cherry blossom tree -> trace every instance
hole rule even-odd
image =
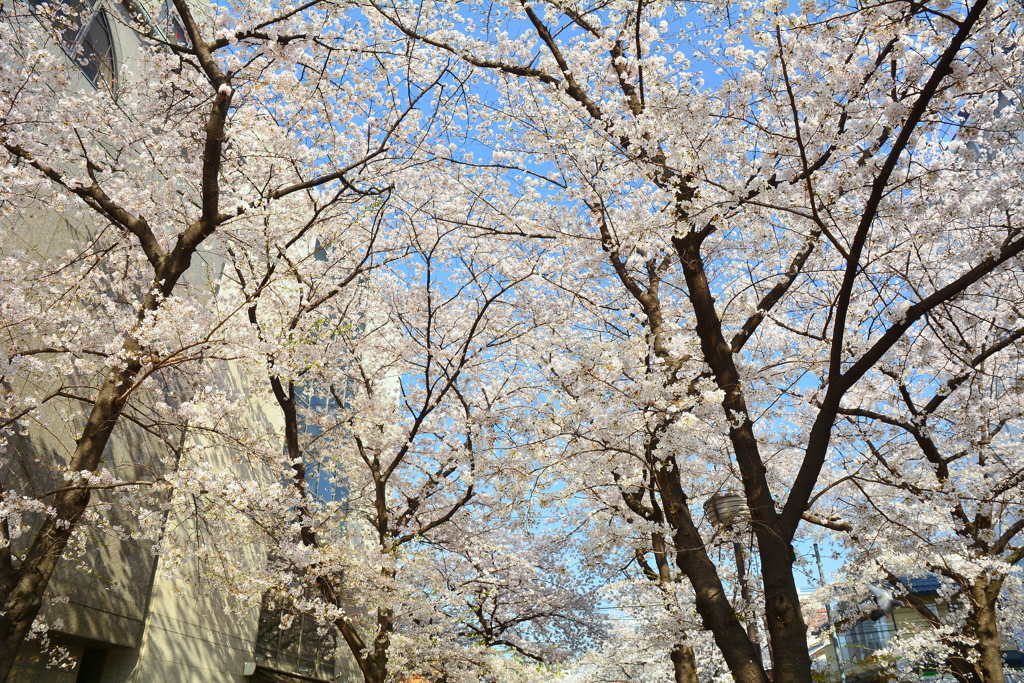
[[[516,230],[552,238],[534,298],[573,314],[551,324],[561,335],[547,353],[563,402],[575,411],[551,419],[564,433],[581,433],[581,468],[606,473],[608,483],[658,502],[671,538],[673,559],[694,589],[696,608],[738,681],[765,683],[769,674],[744,626],[708,543],[715,532],[702,518],[701,501],[724,485],[742,490],[750,510],[775,680],[811,681],[805,624],[793,574],[795,541],[806,519],[829,523],[814,514],[825,466],[849,447],[834,436],[844,412],[896,398],[880,379],[897,357],[938,386],[950,379],[935,357],[910,344],[939,315],[976,316],[1014,294],[1024,240],[1019,233],[1021,110],[1017,102],[995,114],[998,95],[1020,85],[1018,3],[781,4],[491,3],[486,6],[432,6],[433,13],[395,3],[375,3],[381,18],[442,55],[455,55],[487,88],[476,91],[480,105],[471,127],[480,148],[494,151],[474,163],[505,168],[502,187],[476,188],[482,198],[504,190],[550,209],[518,217]],[[998,345],[1012,334],[1013,325],[996,330],[988,345]],[[977,153],[984,133],[999,157]]]
[[[904,346],[907,350],[920,346],[942,355],[941,374],[928,376],[898,360],[883,370],[889,392],[901,400],[840,410],[847,423],[837,428],[851,447],[824,477],[830,481],[821,503],[821,513],[849,549],[847,574],[893,585],[901,599],[919,614],[933,643],[925,649],[959,681],[1003,681],[1001,639],[1016,631],[1007,617],[1020,609],[1014,588],[1020,580],[1019,564],[1024,555],[1020,506],[1023,466],[1017,425],[1020,418],[1018,327],[1015,297],[1006,282],[996,298],[1007,307],[1001,311],[989,303],[965,316],[966,300],[930,316],[927,328]],[[941,579],[940,609],[934,609],[910,588],[925,572]],[[861,588],[854,583],[835,590]]]
[[[297,242],[321,223],[352,224],[351,216],[373,210],[374,192],[404,167],[392,145],[416,141],[421,122],[414,112],[419,91],[406,97],[390,82],[404,72],[387,64],[387,54],[367,51],[358,24],[344,24],[345,7],[315,2],[298,5],[227,3],[205,9],[180,0],[173,5],[184,36],[169,38],[143,15],[119,17],[140,35],[140,52],[97,90],[81,76],[78,63],[63,53],[65,29],[80,20],[85,7],[5,2],[0,23],[0,51],[4,60],[0,133],[5,155],[2,197],[6,228],[3,237],[3,398],[0,427],[6,442],[20,432],[39,442],[49,432],[56,455],[44,482],[5,475],[0,560],[0,679],[5,679],[35,619],[54,568],[82,525],[96,518],[97,491],[169,487],[181,430],[207,413],[230,410],[201,361],[228,361],[245,352],[232,340],[231,322],[241,313],[210,305],[223,264],[242,257],[274,261],[287,255],[274,251],[253,254],[248,248]],[[100,467],[113,439],[124,438],[127,422],[171,443],[171,458],[139,480],[126,480]]]
[[[417,670],[455,680],[486,670],[512,671],[515,658],[489,655],[494,648],[514,651],[536,662],[564,660],[570,646],[598,634],[591,606],[560,558],[519,545],[519,553],[505,547],[525,485],[500,478],[533,452],[516,444],[516,411],[533,400],[530,372],[516,350],[534,322],[517,311],[515,287],[533,273],[483,241],[467,242],[477,230],[453,179],[446,189],[428,173],[465,102],[438,85],[451,74],[443,59],[418,63],[404,34],[379,32],[357,13],[323,3],[255,8],[243,3],[200,9],[183,2],[175,6],[187,40],[172,42],[140,16],[127,19],[145,41],[133,72],[121,69],[114,88],[76,91],[77,68],[55,48],[75,8],[42,6],[4,17],[4,47],[20,67],[8,74],[3,133],[12,184],[5,206],[13,231],[55,213],[75,222],[81,240],[48,261],[10,250],[7,382],[30,388],[5,395],[6,428],[22,424],[31,440],[54,420],[76,419],[82,406],[58,414],[54,401],[73,398],[86,407],[74,456],[53,466],[68,486],[40,491],[33,481],[8,482],[3,501],[7,525],[4,677],[33,621],[54,566],[85,523],[103,524],[96,490],[129,490],[119,501],[150,522],[148,536],[161,539],[165,573],[184,578],[197,566],[254,605],[269,593],[337,628],[368,682]],[[101,469],[102,453],[125,421],[165,440],[170,454],[146,477],[125,481]],[[284,434],[246,423],[247,404],[276,405]],[[161,533],[163,516],[193,521],[192,537]],[[264,548],[270,560],[255,571],[240,546]],[[242,394],[225,387],[224,372],[244,377]],[[14,542],[43,525],[25,547]]]
[[[587,500],[593,545],[626,562],[654,625],[674,619],[670,642],[643,641],[677,680],[708,679],[711,641],[736,682],[811,681],[805,622],[794,575],[794,543],[812,527],[836,531],[898,579],[913,556],[973,598],[952,624],[968,645],[949,645],[964,663],[990,660],[994,605],[1019,546],[1016,344],[1019,337],[1022,139],[1020,3],[1016,2],[779,3],[580,2],[219,4],[202,10],[175,0],[185,39],[175,43],[137,17],[129,20],[146,42],[135,65],[100,90],[82,86],[77,66],[57,48],[70,8],[15,4],[2,20],[4,177],[3,404],[5,437],[71,424],[49,486],[4,483],[0,679],[29,632],[54,567],[82,524],[102,518],[93,500],[156,489],[200,518],[221,543],[260,538],[271,558],[263,569],[230,580],[253,599],[272,589],[339,630],[368,682],[404,674],[417,655],[433,677],[468,680],[487,667],[513,675],[515,656],[492,657],[484,645],[551,663],[598,634],[575,579],[538,584],[537,572],[561,570],[551,544],[519,545],[506,534],[531,532],[532,500],[545,497],[559,516]],[[168,444],[164,465],[141,479],[102,472],[103,452],[128,422]],[[216,374],[227,362],[242,369],[255,399],[278,406],[284,434],[235,432],[224,425],[241,403],[217,390]],[[15,245],[19,229],[57,218],[75,224],[64,245],[39,256]],[[247,478],[193,458],[188,431],[259,466]],[[729,488],[743,493],[750,519],[717,527],[704,515],[703,501]],[[733,547],[746,548],[759,579],[738,572]],[[894,552],[879,558],[867,531],[880,528]],[[993,680],[994,665],[982,664],[964,680]],[[553,632],[564,646],[546,651],[539,639]],[[947,547],[959,554],[952,567],[938,559]],[[524,594],[544,597],[531,612]]]
[[[295,313],[282,317],[282,307],[265,291],[248,303],[248,315],[268,344],[266,367],[271,391],[284,416],[286,454],[300,519],[274,540],[273,553],[285,560],[279,567],[286,583],[299,579],[315,587],[330,622],[336,625],[369,683],[389,680],[392,638],[397,630],[408,630],[419,622],[450,628],[428,601],[416,597],[418,583],[404,578],[414,563],[435,564],[434,551],[447,546],[445,527],[480,507],[479,496],[502,485],[494,481],[500,470],[502,438],[500,431],[524,386],[514,378],[519,370],[514,343],[530,326],[510,310],[509,294],[516,284],[454,247],[446,230],[433,235],[419,225],[407,244],[409,259],[396,268],[369,274],[349,296],[335,296],[360,269],[350,269],[343,280],[299,277],[287,295],[296,303]],[[320,253],[332,263],[339,248],[325,241]],[[343,503],[331,497],[344,481]],[[286,549],[294,543],[309,551],[305,554]],[[254,279],[238,269],[239,283]],[[414,569],[421,580],[430,572]]]

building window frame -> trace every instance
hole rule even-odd
[[[116,94],[118,62],[117,38],[110,11],[105,0],[65,0],[61,3],[48,0],[29,0],[33,13],[53,34],[55,41],[69,58],[95,88],[108,90],[112,94]]]

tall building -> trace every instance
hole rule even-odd
[[[108,534],[90,528],[78,560],[64,560],[53,573],[39,617],[49,625],[50,644],[65,648],[75,663],[66,668],[51,665],[49,656],[35,640],[23,648],[10,680],[20,683],[177,683],[265,681],[361,681],[352,659],[341,655],[340,642],[306,616],[291,618],[268,597],[262,609],[244,604],[218,585],[178,579],[164,571],[165,558],[158,556],[149,543],[132,539],[129,534]],[[55,46],[80,71],[75,87],[116,90],[119,68],[130,63],[142,44],[140,36],[130,27],[130,16],[149,23],[169,41],[186,40],[169,0],[65,0]],[[4,490],[37,494],[60,481],[59,468],[67,462],[60,444],[73,443],[78,436],[74,422],[66,421],[59,430],[36,430],[10,438],[0,477]],[[3,226],[5,249],[15,249],[42,260],[64,251],[73,240],[88,238],[94,228],[45,210],[28,219],[16,219]],[[140,429],[120,428],[104,454],[104,465],[125,479],[142,478],[167,467],[166,447]],[[0,21],[32,21],[44,3],[39,0],[1,0],[4,11]],[[103,512],[106,523],[130,530],[139,525],[131,510],[112,506]],[[279,421],[273,407],[253,405],[245,418],[274,430]],[[225,368],[226,383],[242,396],[246,393],[245,381],[230,367]],[[190,533],[188,520],[166,519],[164,534]],[[247,562],[262,563],[262,548],[237,549]],[[193,567],[192,576],[202,576],[201,567]]]

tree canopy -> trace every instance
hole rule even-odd
[[[108,79],[80,37],[93,19],[86,5],[6,1],[0,21],[0,137],[6,156],[0,192],[0,442],[4,445],[0,484],[0,681],[27,637],[38,636],[41,600],[60,557],[85,556],[93,533],[151,541],[171,574],[212,576],[250,606],[271,600],[337,630],[368,683],[408,680],[652,680],[810,683],[809,616],[822,602],[846,602],[847,625],[867,616],[868,585],[889,585],[928,625],[889,644],[896,676],[933,666],[964,682],[1003,683],[1000,637],[1020,640],[1023,479],[1022,416],[1024,56],[1020,2],[679,2],[675,1],[195,3],[179,0],[162,20],[134,3],[104,15],[138,38],[138,49],[113,61]],[[808,542],[826,539],[841,550],[845,567],[830,587],[810,596],[798,591]],[[939,615],[914,595],[908,581],[925,573],[937,576],[949,609]],[[741,496],[746,511],[716,525],[703,504],[723,492]]]

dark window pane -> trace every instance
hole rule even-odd
[[[307,614],[295,614],[281,607],[291,600],[284,596],[278,596],[268,593],[264,598],[259,620],[257,643],[255,655],[258,661],[267,666],[287,671],[309,674],[330,678],[334,675],[335,658],[338,645],[335,629],[331,627],[320,633],[321,628],[316,619]],[[288,628],[281,629],[282,618],[290,614],[292,618]]]
[[[79,62],[87,78],[96,85],[104,84],[110,87],[114,82],[114,53],[112,36],[108,19],[105,12],[98,12],[94,16],[82,40],[82,53],[79,57]]]
[[[175,16],[170,19],[169,32],[170,36],[174,42],[180,45],[185,45],[188,41],[184,30]]]
[[[30,4],[34,11],[44,10],[40,19],[56,33],[62,46],[70,52],[76,49],[82,30],[92,17],[92,8],[83,0],[31,0]]]
[[[114,88],[116,73],[113,35],[108,17],[104,11],[95,9],[92,2],[85,0],[30,0],[33,10],[39,12],[40,20],[49,26],[55,39],[94,85]]]
[[[175,10],[172,0],[165,0],[161,8],[158,19],[159,25],[169,41],[173,42],[179,45],[186,45],[188,41],[185,31],[182,26]]]

